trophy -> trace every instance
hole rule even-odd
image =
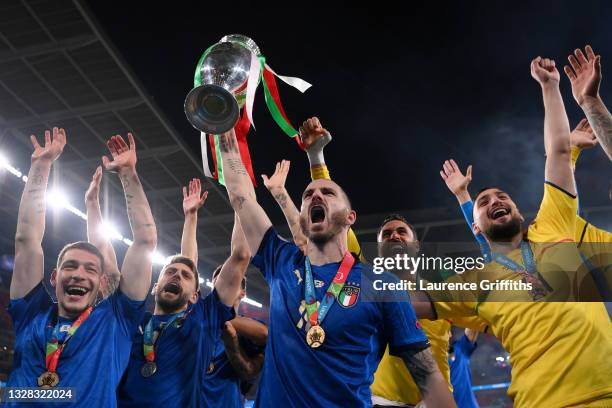
[[[271,116],[284,133],[298,142],[301,148],[301,139],[296,136],[298,132],[292,125],[286,115],[281,102],[275,77],[304,93],[311,85],[300,78],[277,75],[270,67],[256,44],[251,38],[237,34],[225,35],[218,43],[209,47],[200,58],[196,68],[194,79],[194,87],[187,95],[184,106],[185,113],[189,122],[201,133],[202,158],[204,174],[224,184],[222,161],[219,155],[218,142],[216,136],[234,128],[243,162],[254,184],[256,183],[253,173],[247,141],[247,135],[252,125],[254,127],[252,112],[256,91],[259,84],[263,84],[265,101]],[[212,160],[208,160],[209,152]],[[240,116],[241,108],[244,113]]]
[[[194,81],[195,86],[187,95],[184,107],[187,118],[194,127],[202,132],[209,134],[219,134],[227,131],[234,127],[238,120],[240,112],[246,101],[248,80],[255,81],[254,88],[259,84],[259,61],[260,51],[254,40],[242,35],[234,34],[224,36],[220,41],[209,48],[201,57],[196,70]],[[255,70],[254,76],[249,74]]]

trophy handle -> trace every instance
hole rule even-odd
[[[239,118],[239,107],[238,103],[234,97],[229,91],[222,87],[217,85],[208,84],[193,88],[188,94],[185,100],[184,110],[188,120],[193,127],[204,133],[217,135],[228,131],[234,127]]]

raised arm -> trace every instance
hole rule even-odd
[[[45,131],[45,139],[44,146],[40,146],[35,136],[31,135],[31,141],[34,148],[31,158],[31,165],[26,184],[20,201],[15,239],[15,260],[10,289],[10,299],[17,299],[22,298],[41,282],[44,276],[44,259],[42,245],[45,227],[45,196],[52,164],[61,154],[66,143],[66,135],[64,129],[53,128],[53,138],[50,131]]]
[[[218,136],[224,172],[224,177],[230,200],[231,205],[240,218],[243,231],[251,253],[255,254],[259,248],[265,234],[272,224],[267,215],[256,199],[255,192],[252,183],[241,159],[234,129],[222,135]]]
[[[573,54],[568,57],[571,67],[566,65],[564,70],[571,83],[573,96],[578,104],[584,112],[601,145],[608,157],[612,160],[612,116],[601,99],[599,92],[602,77],[601,70],[601,56],[595,54],[590,45],[585,46],[586,57],[580,49],[576,49]]]
[[[572,195],[577,195],[571,163],[570,132],[569,123],[560,91],[559,86],[560,75],[553,60],[538,57],[531,62],[531,75],[541,86],[545,110],[544,131],[544,142],[546,155],[545,174],[545,180],[557,186]]]
[[[207,191],[201,193],[201,183],[199,179],[195,178],[189,182],[188,188],[183,186],[183,209],[185,218],[181,241],[181,254],[193,260],[196,265],[198,261],[198,249],[196,233],[198,218],[197,212],[204,204],[208,195]]]
[[[233,305],[237,298],[240,290],[240,286],[250,262],[251,253],[243,231],[241,225],[241,220],[235,212],[234,217],[234,224],[231,241],[231,251],[230,255],[223,265],[216,281],[215,288],[221,302],[229,306]]]
[[[423,397],[423,401],[427,407],[454,407],[456,406],[448,387],[448,384],[440,372],[436,362],[432,356],[431,349],[427,349],[418,351],[411,350],[407,350],[401,353],[401,357]]]
[[[267,341],[268,329],[266,325],[259,322],[253,319],[248,318],[240,316],[238,316],[231,321],[233,326],[236,330],[239,335],[246,337],[254,343],[259,346],[265,346]]]
[[[447,187],[456,198],[460,205],[472,201],[468,191],[468,187],[472,179],[472,167],[470,164],[467,168],[465,176],[464,176],[456,162],[452,159],[444,161],[443,168],[440,172],[441,177],[445,182]]]
[[[263,182],[265,186],[270,192],[280,207],[288,224],[293,237],[294,243],[304,251],[307,244],[307,239],[302,232],[299,221],[299,211],[290,197],[285,187],[286,180],[290,166],[290,161],[286,160],[276,163],[276,168],[274,173],[269,179],[267,175],[262,175]]]
[[[99,199],[100,184],[102,177],[102,167],[98,165],[88,189],[85,194],[85,203],[87,215],[87,237],[88,241],[99,249],[104,258],[104,283],[101,285],[102,295],[105,298],[114,292],[118,285],[121,277],[117,261],[115,252],[109,237],[104,233],[103,224]]]
[[[121,269],[120,290],[129,298],[133,300],[145,300],[151,284],[152,266],[152,260],[151,255],[156,248],[157,240],[157,232],[149,204],[136,171],[136,163],[137,159],[135,142],[132,134],[128,132],[129,147],[120,135],[112,136],[107,143],[112,156],[112,162],[104,155],[103,164],[107,171],[118,172],[124,191],[128,216],[133,236],[133,242],[127,251]]]
[[[223,334],[223,338],[226,354],[233,368],[240,377],[241,379],[246,381],[254,379],[261,370],[264,358],[263,354],[259,354],[250,358],[242,348],[239,341],[236,328],[234,327],[235,319],[225,323],[225,329]]]

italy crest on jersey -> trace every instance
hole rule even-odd
[[[360,287],[351,285],[345,285],[342,289],[338,296],[338,303],[343,307],[348,308],[354,306],[359,296],[360,291]]]

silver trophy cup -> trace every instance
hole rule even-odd
[[[238,120],[240,110],[245,102],[251,62],[251,52],[258,56],[260,55],[260,50],[253,40],[243,35],[233,34],[224,37],[209,49],[196,74],[200,79],[201,85],[195,87],[188,94],[185,101],[184,108],[188,121],[197,129],[208,134],[220,134],[228,131],[234,127]]]

